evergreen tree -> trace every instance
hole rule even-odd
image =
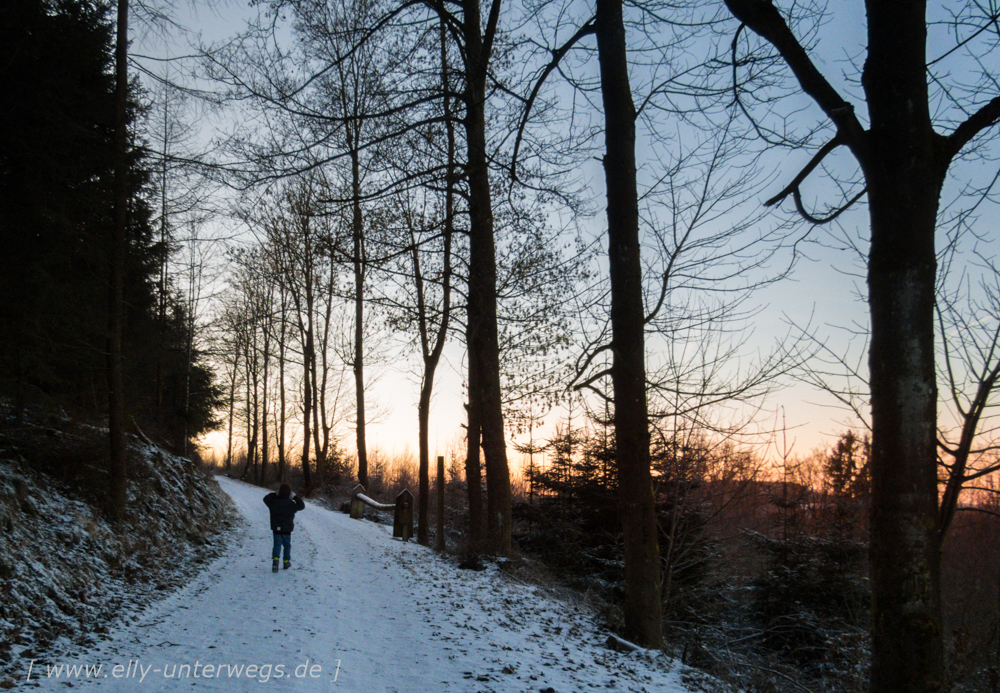
[[[113,91],[110,50],[112,33],[105,5],[77,0],[13,0],[0,7],[0,91],[5,95],[0,112],[0,234],[4,239],[4,252],[0,257],[0,350],[4,392],[15,395],[19,416],[27,401],[62,395],[74,401],[85,401],[95,385],[101,388],[105,316],[101,232],[110,219],[112,159]]]
[[[106,351],[108,316],[108,258],[106,238],[112,221],[114,172],[114,108],[113,33],[111,5],[93,0],[9,0],[0,7],[0,91],[5,95],[0,110],[0,236],[4,239],[0,270],[0,393],[9,399],[19,419],[30,405],[58,409],[98,421],[105,416],[107,404]],[[186,348],[187,322],[182,302],[173,298],[162,313],[158,304],[158,274],[166,248],[157,243],[150,225],[149,172],[143,148],[132,140],[128,150],[128,210],[123,291],[126,309],[123,336],[125,390],[129,414],[169,441],[186,420],[190,437],[214,426],[212,412],[220,395],[201,353],[193,352],[189,381]],[[156,354],[161,347],[169,354],[164,376],[171,384],[167,399],[172,405],[158,416],[155,409]],[[128,103],[130,129],[143,113],[137,98]],[[187,408],[180,399],[186,387],[191,391]]]

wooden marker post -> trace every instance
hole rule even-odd
[[[394,513],[394,518],[393,537],[401,538],[404,541],[408,541],[413,535],[413,496],[408,490],[404,490],[396,497]]]
[[[441,552],[445,551],[444,519],[445,501],[444,456],[437,456],[437,499],[438,503],[437,518],[437,533],[435,546],[435,550]]]
[[[353,519],[363,519],[364,513],[364,504],[358,496],[365,493],[366,491],[363,485],[359,484],[353,488],[350,507],[350,517]]]

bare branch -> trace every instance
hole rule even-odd
[[[725,0],[727,6],[736,18],[775,47],[791,69],[803,90],[812,97],[837,127],[838,135],[861,162],[867,160],[866,132],[855,115],[853,105],[846,102],[816,67],[775,6],[767,0]]]
[[[525,105],[523,114],[517,130],[510,167],[510,174],[512,179],[517,180],[516,168],[518,155],[524,132],[534,103],[546,78],[559,64],[568,51],[583,37],[594,33],[595,29],[594,19],[592,18],[583,26],[562,46],[552,52],[552,59],[543,70],[535,84]]]
[[[1000,123],[1000,96],[994,98],[956,128],[953,133],[945,138],[943,147],[944,163],[950,162],[969,141],[985,130]]]

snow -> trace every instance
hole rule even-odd
[[[262,489],[221,477],[219,482],[246,520],[233,532],[228,549],[186,586],[134,615],[131,623],[118,625],[113,636],[87,651],[57,662],[34,661],[30,680],[42,690],[65,690],[68,684],[111,691],[161,690],[183,686],[211,691],[270,690],[395,692],[556,691],[612,690],[675,693],[683,691],[684,666],[656,651],[618,652],[605,648],[606,635],[583,608],[547,596],[541,588],[519,583],[492,566],[481,572],[459,570],[451,558],[439,556],[425,547],[392,539],[390,528],[311,505],[297,515],[292,540],[292,569],[271,573],[271,538]],[[102,667],[97,672],[68,674],[68,666]]]
[[[95,634],[107,633],[111,625],[161,599],[168,590],[185,583],[225,549],[216,532],[226,532],[238,518],[234,505],[213,481],[196,471],[189,461],[148,446],[130,445],[129,508],[123,521],[111,524],[97,509],[72,496],[89,497],[102,481],[99,475],[88,491],[46,474],[22,457],[7,439],[0,451],[0,626],[0,689],[16,688],[24,679],[31,659],[54,661],[93,643]],[[76,447],[49,449],[49,455],[67,455],[74,469],[88,475],[94,472],[78,453],[89,444],[76,428],[71,439]],[[197,560],[178,563],[176,557],[192,546],[198,546]],[[16,439],[33,456],[39,452],[28,434]],[[43,444],[53,445],[47,434]]]

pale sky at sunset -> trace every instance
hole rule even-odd
[[[808,241],[799,246],[801,256],[789,278],[760,291],[755,301],[764,308],[754,318],[751,345],[764,352],[789,332],[789,320],[800,327],[810,323],[813,330],[833,351],[845,351],[850,331],[867,325],[867,307],[857,296],[865,291],[863,269],[851,251],[835,249],[844,234],[854,243],[866,235],[867,215],[863,209],[844,215],[840,229],[813,228]],[[379,448],[387,453],[409,451],[416,456],[417,444],[416,404],[418,380],[415,359],[400,355],[389,364],[368,370],[381,375],[370,387],[369,403],[382,414],[368,426],[368,450]],[[829,395],[804,384],[788,381],[787,387],[767,401],[758,419],[760,427],[774,429],[783,419],[796,454],[806,454],[818,446],[831,444],[834,437],[858,422]],[[863,7],[860,1],[830,5],[831,16],[820,32],[822,39],[818,66],[849,100],[861,90],[857,83],[844,80],[845,72],[852,81],[857,76],[849,71],[849,58],[859,65],[863,56]],[[431,417],[431,455],[445,454],[449,446],[462,437],[465,415],[462,403],[462,344],[452,341],[439,372]],[[242,27],[240,18],[251,12],[243,4],[229,3],[211,11],[202,8],[181,20],[209,42],[227,36]],[[766,163],[774,177],[757,203],[778,192],[810,158],[807,152],[780,152]],[[808,184],[804,189],[807,205],[836,204],[838,198],[820,184]],[[864,365],[863,338],[854,337],[852,356]],[[595,165],[595,175],[590,175],[595,198],[603,195],[603,182]],[[353,429],[342,426],[342,446],[353,449]],[[215,433],[208,439],[217,447],[225,434]],[[587,223],[597,230],[604,221],[599,217]],[[639,152],[640,166],[654,166]],[[832,163],[852,165],[846,156]],[[546,423],[551,427],[559,416],[550,415]],[[179,46],[168,50],[178,53],[185,49]],[[812,108],[805,99],[802,106]],[[515,466],[518,456],[512,453]]]

